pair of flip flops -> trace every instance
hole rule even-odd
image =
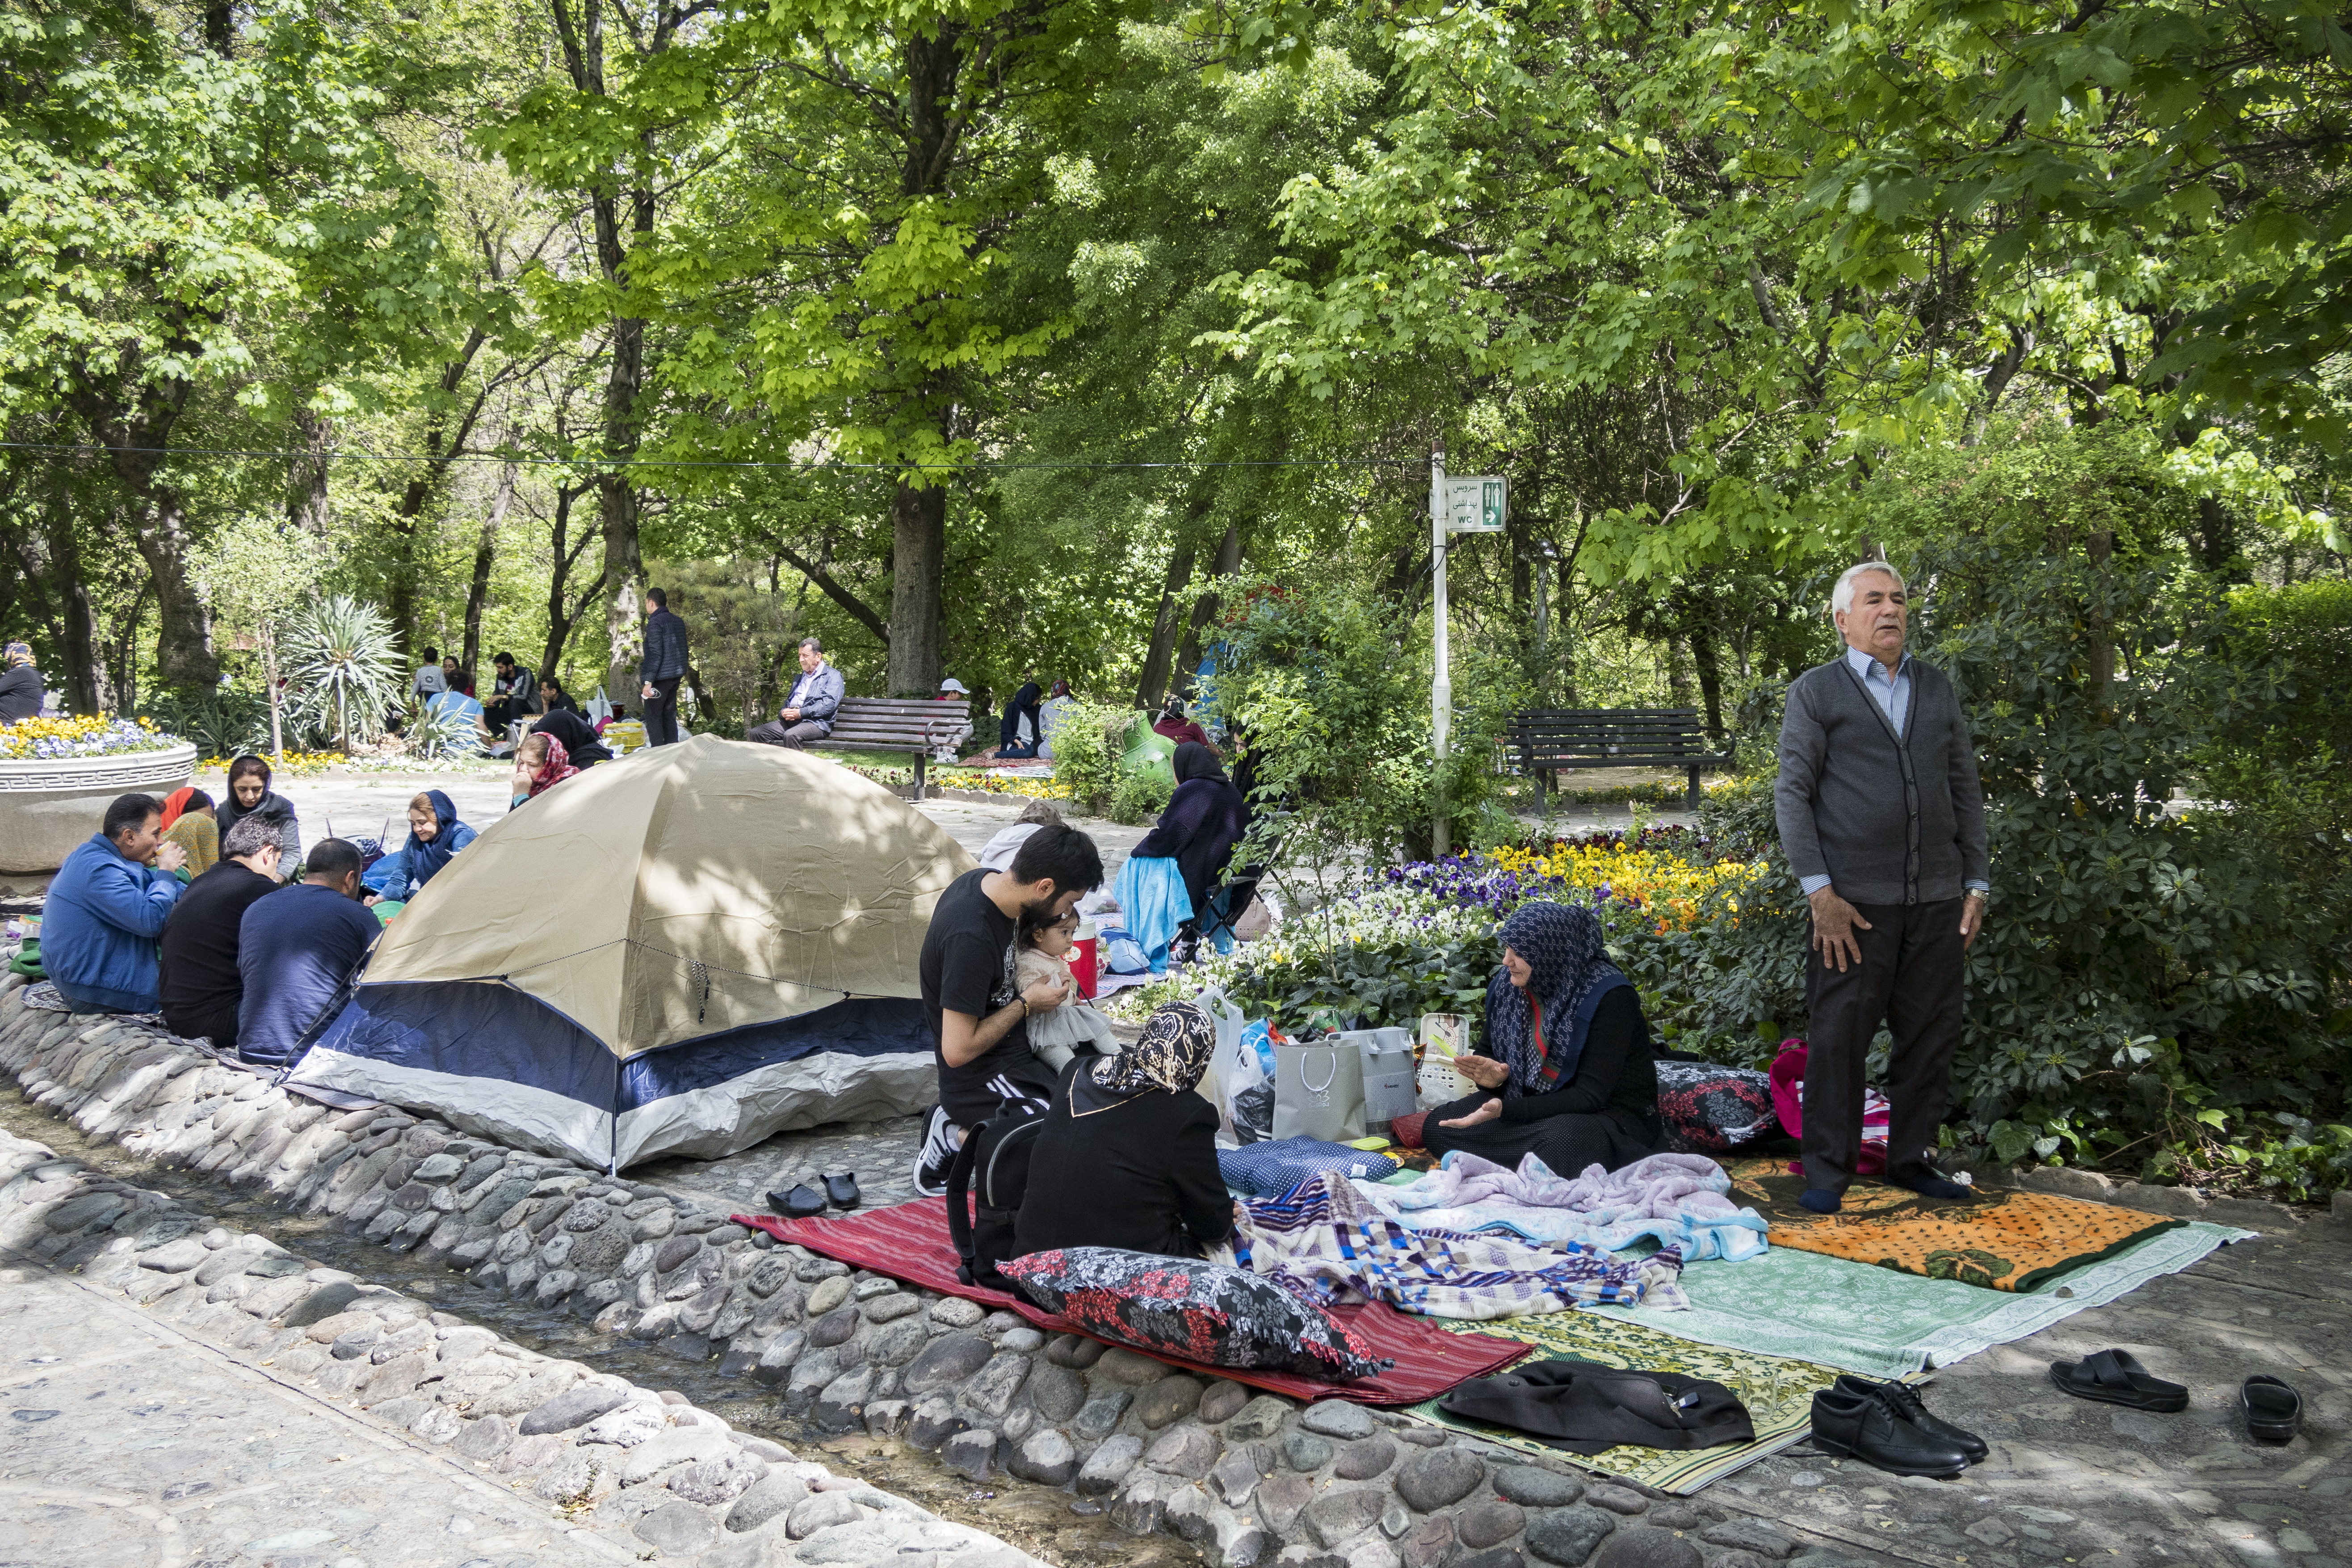
[[[2187,1409],[2190,1393],[2186,1386],[2154,1377],[2129,1352],[2116,1349],[2099,1351],[2079,1362],[2057,1362],[2050,1366],[2050,1378],[2056,1386],[2074,1396],[2151,1413],[2176,1413]],[[2241,1392],[2250,1434],[2257,1439],[2274,1442],[2289,1441],[2298,1431],[2304,1405],[2299,1393],[2276,1376],[2260,1373],[2247,1378]]]
[[[822,1193],[806,1184],[794,1184],[789,1191],[769,1193],[768,1201],[775,1212],[791,1218],[809,1218],[823,1214],[829,1201],[834,1207],[844,1210],[855,1209],[863,1201],[853,1172],[821,1176],[825,1190]]]

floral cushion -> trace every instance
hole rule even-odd
[[[1660,1060],[1656,1068],[1660,1112],[1668,1131],[1668,1150],[1676,1152],[1718,1152],[1780,1134],[1780,1122],[1775,1108],[1771,1080],[1764,1072],[1704,1062]]]
[[[1290,1372],[1328,1382],[1372,1375],[1386,1369],[1352,1333],[1271,1279],[1242,1269],[1204,1261],[1100,1247],[1076,1247],[1030,1254],[1003,1263],[1002,1272],[1039,1305],[1098,1337],[1207,1365]]]

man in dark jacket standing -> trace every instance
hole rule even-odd
[[[1927,1196],[1954,1200],[1969,1194],[1927,1163],[1949,1103],[1949,1070],[1960,1034],[1964,954],[1980,929],[1990,882],[1983,800],[1968,723],[1948,677],[1906,654],[1907,594],[1901,577],[1885,562],[1865,562],[1843,574],[1832,595],[1832,617],[1847,648],[1840,658],[1806,672],[1790,685],[1780,738],[1776,811],[1783,848],[1811,905],[1806,988],[1811,1016],[1801,1130],[1806,1208],[1834,1213],[1859,1164],[1865,1058],[1882,1021],[1894,1037],[1886,1090],[1890,1110],[1886,1181]]]
[[[677,692],[688,663],[688,634],[682,619],[667,609],[667,594],[659,588],[647,589],[646,603],[645,650],[641,667],[641,691],[648,744],[656,746],[675,743],[679,740],[677,719]]]

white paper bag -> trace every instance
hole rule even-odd
[[[1421,1110],[1433,1109],[1475,1093],[1477,1086],[1453,1066],[1453,1058],[1469,1051],[1467,1018],[1463,1015],[1426,1014],[1421,1021],[1422,1058],[1417,1077],[1418,1100]]]

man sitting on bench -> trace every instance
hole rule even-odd
[[[832,731],[832,721],[845,695],[845,680],[840,672],[823,658],[821,640],[813,636],[800,641],[797,651],[802,672],[778,718],[747,731],[747,741],[799,749],[825,737]]]

